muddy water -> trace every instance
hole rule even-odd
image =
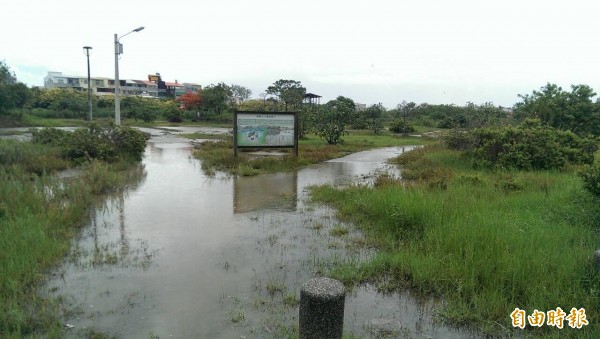
[[[373,171],[385,169],[384,160],[401,152],[403,148],[389,148],[357,154],[298,171],[253,177],[206,176],[201,170],[199,161],[192,158],[190,143],[154,129],[143,162],[146,173],[143,182],[124,194],[109,198],[105,205],[95,210],[87,226],[73,243],[70,257],[54,274],[47,287],[48,293],[63,300],[62,315],[70,336],[81,337],[89,328],[126,338],[241,338],[286,337],[297,331],[297,300],[302,283],[318,275],[337,262],[355,262],[366,259],[371,253],[350,244],[361,236],[353,231],[341,237],[331,236],[330,229],[348,227],[335,219],[331,209],[306,203],[306,187],[313,184],[338,183],[368,179]],[[417,302],[407,294],[381,295],[368,286],[350,292],[346,300],[344,332],[361,337],[467,337],[464,333],[436,325],[431,318],[434,301]]]

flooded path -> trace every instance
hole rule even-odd
[[[386,167],[383,160],[401,153],[403,148],[388,148],[359,153],[298,171],[251,177],[208,176],[203,173],[199,161],[191,157],[192,148],[188,142],[164,131],[146,130],[152,134],[143,163],[146,173],[137,185],[124,194],[108,198],[105,205],[96,209],[79,237],[73,241],[71,254],[47,283],[48,295],[61,298],[64,323],[72,327],[67,333],[78,338],[89,328],[124,338],[280,338],[292,335],[297,327],[298,298],[301,285],[336,262],[357,262],[368,257],[369,252],[356,246],[346,246],[361,236],[334,218],[331,208],[306,203],[306,187],[310,185],[354,181]],[[376,337],[463,338],[466,334],[444,327],[436,326],[431,318],[432,302],[418,303],[407,294],[381,295],[368,286],[352,291],[346,298],[344,333],[363,338]],[[335,227],[348,229],[348,235],[332,236],[330,230]]]

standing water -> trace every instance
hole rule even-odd
[[[79,237],[73,241],[70,255],[48,282],[47,293],[62,300],[62,314],[69,336],[78,337],[92,330],[125,338],[279,338],[297,335],[299,291],[304,282],[325,272],[332,264],[363,261],[370,255],[369,251],[349,244],[360,240],[360,234],[336,219],[330,208],[307,203],[305,190],[308,185],[349,182],[363,179],[375,171],[385,169],[385,160],[402,152],[404,148],[386,148],[356,154],[297,171],[251,177],[207,176],[201,170],[200,162],[191,156],[192,147],[187,141],[149,129],[152,134],[143,163],[146,173],[140,183],[123,194],[109,198],[102,207],[96,209]],[[431,318],[434,301],[418,302],[407,294],[379,294],[371,286],[357,288],[348,294],[346,300],[344,332],[362,337],[466,337],[465,333],[437,325]],[[334,228],[342,231],[343,236],[335,236]]]

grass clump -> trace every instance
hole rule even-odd
[[[339,237],[347,235],[349,232],[348,228],[341,226],[337,225],[333,227],[329,232],[330,235],[335,237]]]
[[[580,180],[572,170],[524,171],[474,170],[462,153],[439,147],[426,147],[398,159],[404,164],[404,179],[408,168],[413,183],[390,183],[372,188],[357,186],[340,189],[324,186],[313,189],[313,199],[335,206],[343,219],[354,221],[372,244],[379,248],[378,254],[358,267],[341,267],[332,272],[336,277],[350,284],[368,281],[383,282],[396,288],[412,288],[415,292],[442,297],[446,302],[440,314],[453,324],[474,327],[485,333],[508,335],[512,328],[510,314],[517,306],[530,314],[536,309],[545,312],[560,307],[568,313],[571,308],[585,308],[589,325],[581,329],[571,329],[566,322],[560,336],[600,337],[600,274],[595,272],[592,258],[599,242],[600,212],[597,199],[585,191]],[[535,328],[528,326],[527,331],[535,335],[559,335],[551,325]],[[440,176],[444,177],[443,190],[439,184]]]
[[[60,179],[52,174],[61,169],[76,165],[64,156],[63,149],[49,144],[36,144],[6,140],[0,140],[0,338],[40,337],[62,337],[63,327],[58,318],[60,313],[58,302],[39,296],[37,288],[43,281],[46,273],[68,252],[71,240],[88,215],[90,206],[94,205],[100,194],[112,191],[118,187],[124,187],[129,177],[118,170],[122,164],[112,165],[93,159],[83,165],[79,176],[68,179]],[[134,171],[134,176],[141,177],[141,171]]]

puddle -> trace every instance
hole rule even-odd
[[[242,338],[287,337],[297,331],[298,311],[297,301],[301,285],[336,262],[357,262],[370,256],[369,251],[345,244],[361,235],[335,219],[333,209],[306,203],[306,187],[314,184],[350,182],[369,179],[374,171],[388,169],[383,160],[402,152],[403,148],[388,148],[356,154],[297,171],[252,177],[206,176],[201,169],[200,162],[192,157],[190,143],[153,129],[143,163],[146,173],[144,180],[126,193],[109,199],[95,211],[79,237],[73,241],[71,256],[54,273],[47,283],[47,293],[63,300],[62,315],[65,323],[73,326],[66,334],[79,338],[87,327],[124,338]],[[363,338],[379,337],[459,338],[470,337],[464,333],[435,324],[431,317],[433,302],[417,302],[407,294],[382,295],[367,286],[356,289],[346,297],[344,332]],[[332,228],[346,228],[348,233],[344,238],[330,235]]]

